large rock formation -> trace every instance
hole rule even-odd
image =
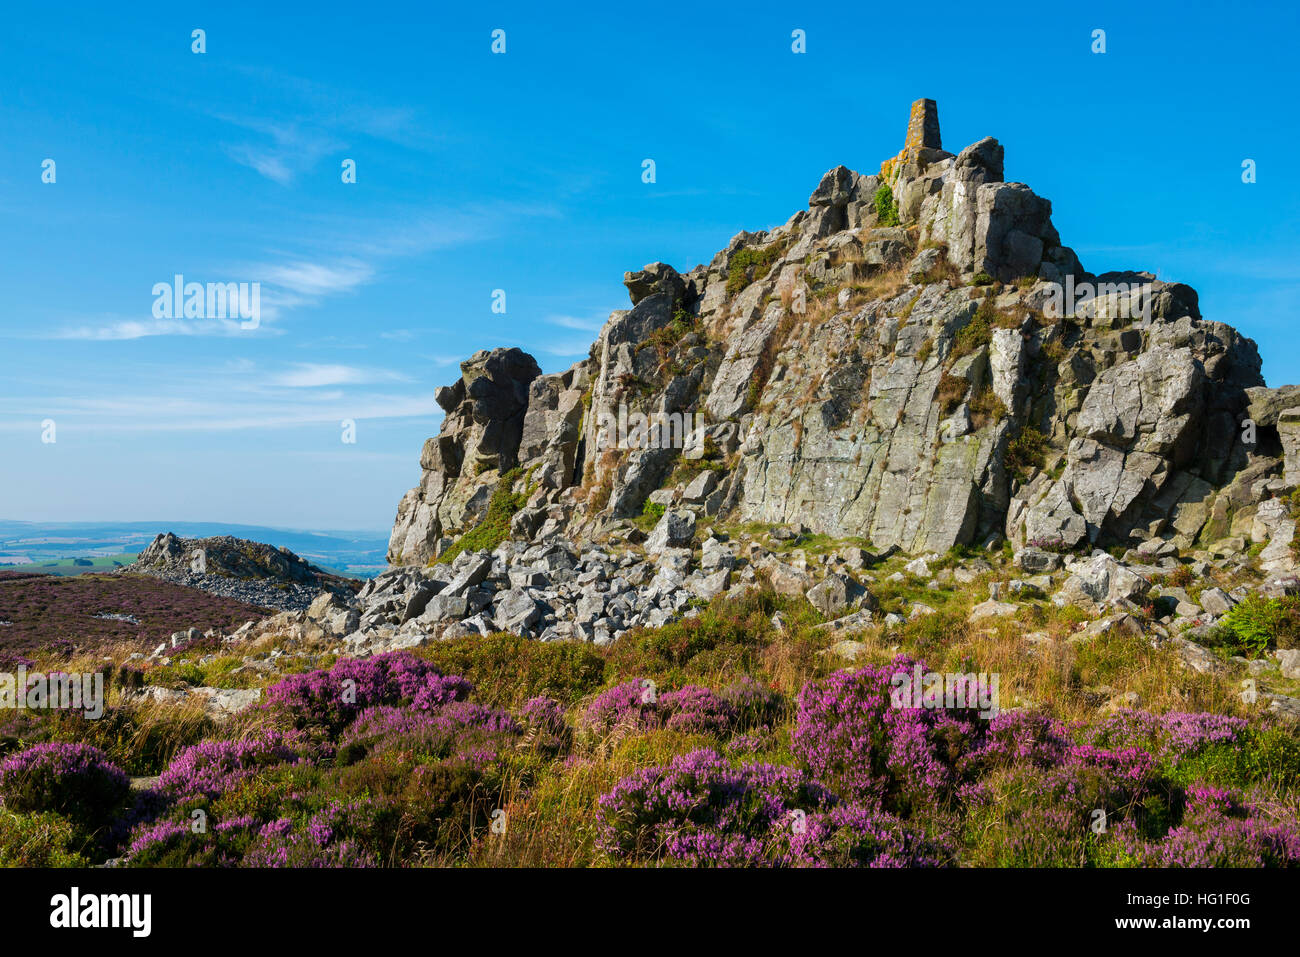
[[[1251,525],[1262,501],[1300,480],[1300,390],[1266,390],[1254,343],[1223,323],[1202,319],[1194,290],[1141,272],[1089,275],[1051,223],[1052,204],[1022,183],[1005,183],[1003,147],[987,137],[954,154],[942,149],[935,103],[914,104],[904,150],[869,176],[839,166],[825,174],[803,209],[772,231],[738,233],[712,260],[683,274],[661,262],[624,276],[632,308],[612,314],[586,358],[562,374],[542,376],[533,359],[515,349],[478,353],[462,366],[462,379],[437,394],[447,419],[422,452],[422,481],[400,503],[388,556],[392,563],[427,563],[481,521],[504,475],[525,504],[514,514],[510,533],[521,540],[599,539],[651,503],[719,520],[801,525],[809,530],[919,553],[998,537],[1063,547],[1169,541],[1179,548],[1237,535],[1290,538],[1289,520],[1271,514],[1262,529]]]
[[[350,596],[359,585],[357,581],[326,572],[285,548],[228,536],[185,539],[166,531],[157,535],[132,563],[119,570],[120,574],[144,574],[263,607],[296,610],[306,609],[322,590],[337,596]]]

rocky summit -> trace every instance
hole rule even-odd
[[[904,149],[870,174],[839,166],[823,175],[804,208],[776,230],[738,233],[710,262],[682,272],[660,261],[624,276],[632,308],[613,312],[585,359],[562,373],[542,374],[535,359],[515,348],[479,352],[462,364],[462,377],[436,394],[447,417],[421,453],[421,481],[400,501],[389,547],[389,562],[412,569],[380,581],[453,578],[439,566],[468,547],[482,549],[468,627],[485,628],[494,587],[539,605],[537,613],[506,613],[505,620],[548,636],[603,636],[575,607],[551,624],[554,594],[526,583],[529,574],[575,585],[623,613],[594,620],[640,623],[678,605],[620,599],[639,577],[582,550],[640,541],[646,517],[661,518],[645,544],[657,576],[680,577],[692,596],[750,583],[709,562],[739,550],[705,534],[707,527],[787,527],[876,549],[938,554],[973,544],[1069,554],[1101,549],[1151,558],[1198,551],[1242,561],[1253,545],[1271,575],[1291,575],[1293,522],[1279,495],[1300,477],[1300,388],[1267,389],[1255,344],[1225,323],[1201,315],[1195,290],[1141,271],[1090,274],[1052,225],[1052,204],[1023,183],[1005,181],[1003,146],[989,136],[954,153],[943,149],[935,101],[913,104]]]

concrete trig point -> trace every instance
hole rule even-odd
[[[892,181],[894,173],[903,166],[909,157],[914,157],[923,150],[942,150],[937,105],[935,100],[923,98],[915,101],[911,106],[906,141],[903,149],[897,156],[885,161],[881,168],[881,176],[888,181]]]
[[[915,101],[911,106],[907,136],[904,151],[920,148],[942,149],[936,100],[922,98]]]

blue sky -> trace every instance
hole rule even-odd
[[[320,2],[287,8],[230,4],[10,5],[0,40],[0,517],[19,520],[195,520],[317,528],[387,528],[400,495],[417,481],[419,447],[441,422],[432,390],[457,378],[456,362],[478,349],[517,344],[555,372],[582,358],[609,310],[628,307],[622,273],[659,259],[685,270],[711,257],[737,230],[775,227],[804,205],[824,170],[841,163],[869,173],[900,148],[913,99],[937,99],[945,147],[955,151],[987,134],[1006,145],[1006,174],[1053,200],[1055,225],[1091,271],[1141,267],[1197,287],[1205,317],[1230,322],[1259,343],[1269,385],[1300,381],[1300,251],[1295,7],[1242,3],[1224,11],[1191,3],[1004,6],[972,16],[970,5],[626,5],[485,4],[462,8]],[[210,319],[155,320],[151,287],[180,273],[192,282],[261,282],[263,319],[255,331]],[[791,53],[791,30],[806,30],[807,53]],[[190,52],[193,29],[206,30],[206,54]],[[1256,160],[1257,183],[1241,183],[1241,162]],[[506,54],[491,53],[492,30],[506,30]],[[1106,30],[1106,54],[1091,53],[1093,29]],[[356,421],[356,444],[341,442],[343,418]],[[506,314],[492,313],[492,290],[506,290]],[[356,161],[357,183],[341,183],[343,160]],[[56,160],[56,183],[41,183],[44,159]],[[641,182],[645,158],[656,161],[656,183]],[[55,420],[56,442],[41,442],[44,419]]]

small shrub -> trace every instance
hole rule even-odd
[[[986,320],[977,314],[955,334],[949,359],[954,360],[974,352],[982,346],[988,345],[991,341],[991,328]]]
[[[66,817],[80,835],[89,838],[110,824],[129,795],[128,777],[98,749],[84,744],[56,742],[37,745],[0,761],[0,796],[9,811],[20,813],[54,812]]]
[[[1294,648],[1300,633],[1300,599],[1294,596],[1279,598],[1267,598],[1253,593],[1245,599],[1232,607],[1211,635],[1208,643],[1222,647],[1229,652],[1247,657],[1258,657],[1271,648]]]
[[[1009,444],[1004,462],[1009,471],[1021,478],[1025,478],[1031,470],[1044,467],[1047,444],[1047,437],[1034,427],[1026,426],[1019,431]]]
[[[941,412],[945,416],[954,412],[964,399],[969,387],[968,381],[944,371],[941,376],[936,391],[936,400],[939,404]]]
[[[694,734],[723,734],[733,729],[737,719],[736,709],[728,702],[708,688],[695,685],[688,685],[659,697],[658,706],[667,729]]]
[[[740,292],[752,282],[765,277],[771,266],[785,251],[786,244],[782,241],[757,249],[748,248],[740,250],[733,255],[729,265],[729,271],[726,292],[728,296],[733,296]]]
[[[287,714],[298,728],[319,727],[334,735],[352,721],[362,709],[380,704],[393,705],[409,701],[419,708],[434,708],[453,700],[465,700],[473,685],[460,676],[444,676],[429,663],[403,650],[359,659],[341,659],[327,671],[319,670],[289,676],[266,690],[267,708]]]
[[[828,804],[832,797],[794,768],[751,763],[734,768],[715,751],[702,750],[676,757],[666,766],[647,768],[621,780],[613,790],[598,799],[598,846],[615,858],[651,860],[664,856],[697,866],[750,866],[774,863],[775,832],[788,825],[793,811],[808,813]]]
[[[297,762],[304,759],[301,749],[294,746],[294,739],[276,731],[268,731],[257,737],[230,741],[206,740],[179,753],[159,777],[156,790],[175,798],[198,796],[216,798],[243,781],[272,766]]]
[[[924,664],[900,655],[891,664],[838,672],[807,685],[799,692],[796,724],[791,748],[815,779],[832,788],[844,800],[906,814],[913,806],[940,805],[961,781],[956,762],[978,744],[983,722],[972,709],[934,709],[892,706],[895,674],[912,674],[914,663],[926,671]]]
[[[48,868],[53,867],[86,867],[90,863],[77,849],[78,841],[72,825],[66,818],[52,812],[20,814],[0,806],[0,867]]]
[[[1007,412],[1006,406],[990,387],[987,387],[970,401],[970,407],[972,426],[977,430],[999,422],[1006,416]]]
[[[890,227],[899,225],[900,220],[896,203],[891,189],[888,184],[882,184],[877,190],[874,197],[874,203],[877,216],[877,224],[881,227]]]

